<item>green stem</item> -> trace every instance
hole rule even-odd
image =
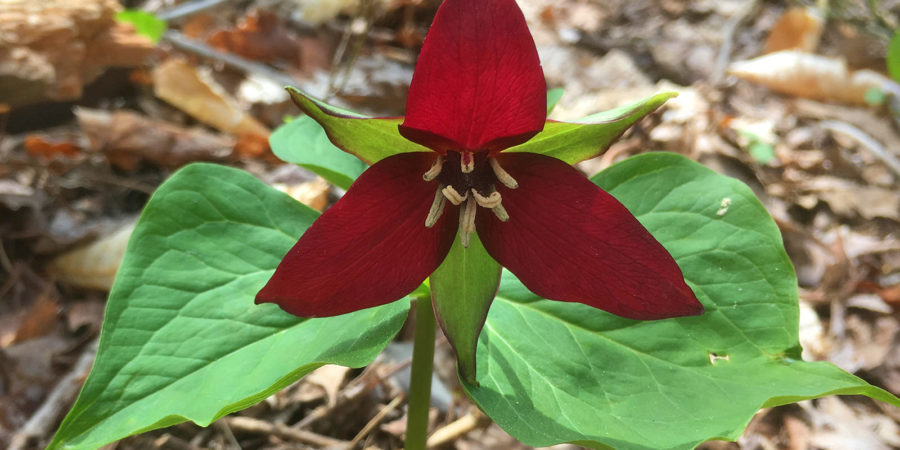
[[[432,378],[436,323],[429,296],[416,300],[416,313],[415,336],[411,370],[411,377],[405,446],[405,450],[424,450],[426,442]]]

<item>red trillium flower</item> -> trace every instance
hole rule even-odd
[[[443,262],[457,234],[465,247],[476,232],[488,253],[534,293],[548,299],[583,303],[628,318],[651,319],[700,314],[704,309],[685,282],[677,263],[623,205],[563,161],[542,154],[503,151],[530,139],[543,129],[546,117],[546,86],[535,46],[521,12],[513,0],[445,0],[428,32],[410,87],[405,120],[399,130],[404,137],[433,150],[429,152],[402,153],[382,159],[364,172],[341,198],[312,225],[285,257],[268,283],[257,295],[257,302],[273,302],[289,313],[305,317],[334,316],[395,301],[418,287]]]

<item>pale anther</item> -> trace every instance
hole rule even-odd
[[[462,151],[460,159],[461,169],[462,173],[471,173],[474,169],[475,162],[474,161],[474,156],[472,152]]]
[[[490,165],[493,170],[496,177],[498,181],[499,181],[507,187],[511,189],[516,189],[518,185],[517,181],[507,172],[502,168],[496,158],[489,158]]]
[[[460,216],[460,227],[459,231],[462,245],[464,248],[468,247],[471,239],[471,235],[476,231],[475,222],[475,218],[477,210],[477,205],[475,199],[469,198],[466,203],[465,207],[461,209]]]
[[[435,197],[425,222],[425,226],[429,228],[433,227],[437,222],[441,216],[445,205],[446,199],[443,194],[440,188],[436,190]]]
[[[492,208],[493,213],[495,214],[500,221],[504,222],[508,221],[510,217],[505,209],[502,205],[497,205],[496,207]]]
[[[440,175],[445,158],[444,156],[439,155],[431,167],[427,172],[423,174],[423,179],[426,181],[432,181]]]
[[[456,191],[453,187],[448,185],[441,190],[443,194],[449,201],[455,205],[459,205],[469,197],[467,192],[463,195]]]
[[[501,194],[495,191],[488,196],[484,196],[479,193],[474,189],[471,189],[472,192],[477,204],[483,207],[491,209],[496,207],[501,204],[502,199]]]

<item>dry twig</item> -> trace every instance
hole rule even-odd
[[[900,161],[897,157],[890,153],[877,141],[861,130],[847,123],[833,120],[821,121],[821,126],[830,131],[846,135],[859,143],[862,147],[867,149],[875,156],[887,165],[896,175],[900,176]]]
[[[367,436],[384,418],[388,414],[394,410],[402,402],[406,395],[402,394],[396,397],[387,405],[380,410],[363,428],[353,439],[347,446],[348,450],[353,448]]]
[[[224,419],[229,426],[235,430],[251,433],[264,434],[270,434],[286,440],[299,442],[320,447],[343,446],[347,444],[347,442],[324,436],[311,432],[292,428],[281,424],[275,424],[249,417],[243,416],[233,416]]]

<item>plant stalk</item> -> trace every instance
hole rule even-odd
[[[430,297],[422,296],[416,302],[416,317],[414,345],[411,367],[411,376],[405,445],[405,450],[424,450],[426,446],[427,431],[430,401],[436,324]]]

